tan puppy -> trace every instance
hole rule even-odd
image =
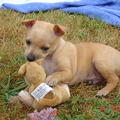
[[[30,20],[26,20],[22,22],[28,29],[27,35],[26,38],[26,48],[25,55],[27,60],[30,61],[34,61],[40,58],[45,58],[45,60],[43,64],[42,65],[44,68],[47,75],[46,82],[48,85],[53,86],[60,82],[62,83],[66,83],[70,85],[76,84],[82,81],[90,80],[93,81],[93,84],[105,79],[107,82],[106,86],[102,89],[103,90],[98,91],[97,96],[106,96],[111,90],[115,88],[119,80],[118,76],[120,76],[120,52],[119,52],[113,48],[106,45],[92,43],[88,43],[74,44],[67,42],[66,42],[60,37],[65,33],[66,29],[66,28],[62,26],[49,23],[41,21]]]

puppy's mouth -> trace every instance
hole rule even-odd
[[[29,55],[29,56],[26,57],[27,61],[32,62],[36,60],[34,56]]]
[[[46,54],[38,55],[36,58],[34,55],[30,55],[26,56],[27,61],[32,62],[38,59],[45,58],[50,55],[48,54],[50,53]]]

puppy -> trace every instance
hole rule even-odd
[[[73,44],[65,41],[60,37],[66,32],[66,28],[65,27],[60,25],[55,25],[47,22],[41,21],[29,20],[25,20],[21,23],[26,26],[28,30],[27,32],[26,41],[26,46],[25,55],[27,60],[31,62],[41,58],[45,59],[42,65],[47,75],[46,81],[45,81],[48,85],[53,86],[54,86],[58,83],[67,83],[68,85],[72,85],[85,81],[92,81],[93,85],[103,80],[104,80],[108,81],[105,87],[99,91],[98,91],[96,95],[100,97],[102,96],[106,96],[110,91],[114,89],[119,81],[120,71],[120,52],[109,46],[101,44],[91,43],[87,43]],[[13,97],[12,101],[13,101],[17,100]]]

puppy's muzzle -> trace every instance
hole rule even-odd
[[[35,57],[30,55],[28,57],[27,55],[27,59],[30,63],[31,62],[35,61]]]

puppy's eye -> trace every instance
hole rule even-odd
[[[26,44],[29,45],[32,43],[28,40],[26,40]]]
[[[42,47],[41,49],[45,51],[46,51],[50,48],[46,47]]]

